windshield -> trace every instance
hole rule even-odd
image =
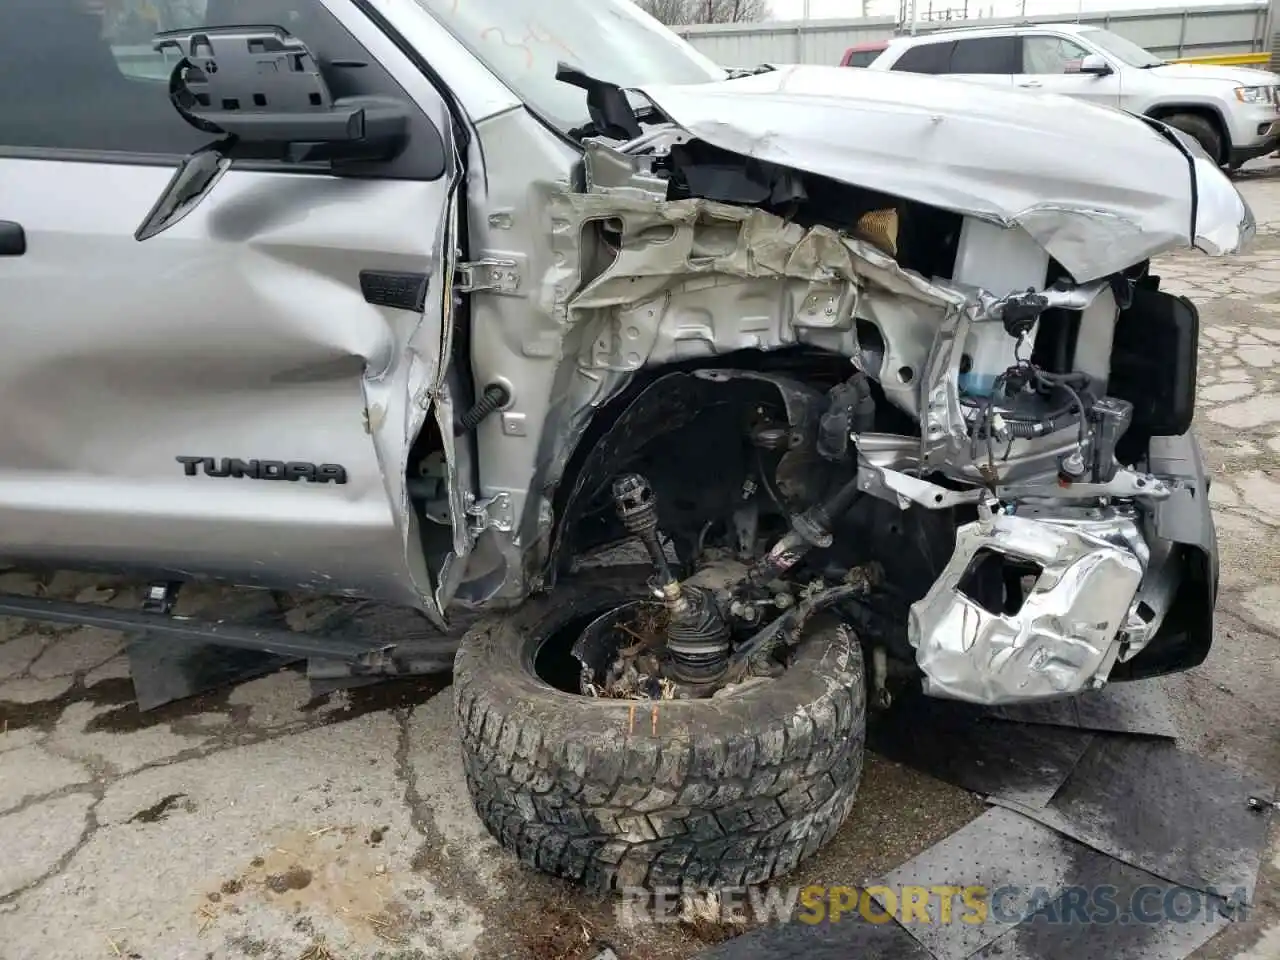
[[[690,84],[725,78],[725,72],[679,37],[638,9],[631,0],[416,0],[538,114],[564,132],[587,123],[586,91],[555,80],[557,62],[564,61],[592,77],[627,88],[650,84]]]
[[[1129,40],[1109,31],[1100,29],[1091,29],[1081,33],[1082,37],[1093,43],[1102,50],[1129,66],[1143,68],[1160,65],[1166,62]]]

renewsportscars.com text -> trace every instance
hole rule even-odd
[[[1220,914],[1229,903],[1235,919],[1242,919],[1244,892],[1210,894],[1184,888],[1150,885],[1127,890],[1113,886],[1029,887],[938,884],[930,886],[791,886],[737,887],[695,892],[675,887],[651,889],[625,887],[616,908],[622,923],[679,923],[693,914],[722,923],[763,923],[792,922],[816,924],[854,918],[873,923],[978,925],[993,922],[1016,925],[1034,916],[1047,923],[1134,924],[1185,923],[1207,920]]]

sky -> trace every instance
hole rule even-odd
[[[969,0],[970,16],[980,7],[984,14],[993,8],[996,16],[1055,14],[1074,15],[1078,8],[1087,11],[1140,9],[1158,7],[1184,7],[1176,0],[1025,0],[1025,7],[1021,0]],[[868,16],[895,16],[899,9],[899,0],[810,0],[810,16],[815,19],[824,18],[856,18],[862,16],[865,1]],[[800,19],[803,14],[804,0],[769,0],[774,19]],[[964,7],[965,0],[933,0],[934,10],[950,7],[957,11]],[[1216,2],[1239,2],[1239,0],[1194,0],[1194,5],[1208,4]],[[931,0],[917,0],[923,13]],[[1258,5],[1266,5],[1260,0]]]

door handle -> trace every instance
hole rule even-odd
[[[1018,84],[1020,87],[1027,88],[1038,88],[1042,87],[1042,83],[1039,81],[1025,81]]]
[[[14,222],[0,220],[0,256],[22,256],[26,251],[26,242],[25,233],[21,225]]]

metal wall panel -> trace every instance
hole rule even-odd
[[[736,24],[698,25],[676,28],[695,46],[721,64],[735,68],[768,62],[785,63],[838,64],[846,49],[856,43],[889,38],[897,31],[897,18],[769,22],[748,25]],[[1166,58],[1245,53],[1268,50],[1267,24],[1268,8],[1265,4],[1243,3],[1207,6],[1087,13],[1080,22],[1101,25]],[[962,22],[967,27],[1019,22],[1050,23],[1071,19],[1060,15],[1043,15],[1020,18],[971,19]],[[958,26],[957,20],[938,24],[921,23],[917,29],[924,31]]]

